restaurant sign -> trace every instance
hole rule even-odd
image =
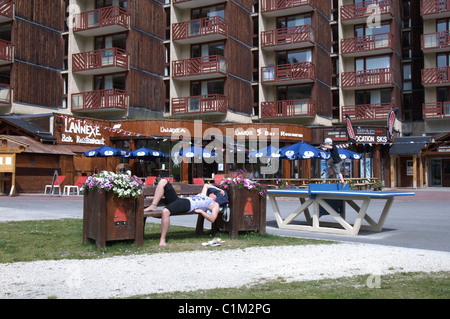
[[[64,143],[82,144],[93,145],[105,145],[105,138],[102,133],[100,127],[84,121],[73,118],[68,117],[64,117],[63,122],[63,127],[61,137],[61,142]]]

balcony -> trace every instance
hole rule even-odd
[[[213,55],[211,56],[207,56],[182,60],[174,61],[172,63],[172,74],[173,78],[192,81],[193,80],[199,80],[208,79],[227,76],[227,61],[224,57],[217,55]]]
[[[172,98],[172,116],[180,116],[193,115],[195,116],[202,115],[227,114],[227,97],[223,95],[217,94],[210,94],[208,95],[192,96],[188,97]]]
[[[429,87],[447,85],[450,83],[449,73],[450,69],[450,67],[437,67],[435,68],[430,68],[422,69],[422,82],[423,86]]]
[[[3,40],[0,39],[0,65],[2,65],[9,64],[13,62],[13,58],[14,50],[13,52],[14,47],[11,42]]]
[[[127,110],[129,105],[129,96],[127,92],[123,90],[117,89],[109,89],[105,90],[100,90],[78,93],[72,94],[72,112],[79,112],[102,111],[106,112]]]
[[[2,23],[13,20],[14,18],[14,0],[2,0],[0,4],[0,23]]]
[[[380,15],[380,21],[389,19],[393,17],[392,10],[392,0],[366,0],[366,1],[348,5],[341,6],[341,18],[343,24],[354,24],[367,23],[367,18],[375,13]]]
[[[349,57],[358,56],[358,57],[371,55],[378,54],[386,54],[394,52],[393,43],[393,35],[389,33],[383,33],[381,34],[377,34],[345,39],[341,40],[342,54]]]
[[[429,103],[424,103],[423,106],[423,119],[450,119],[450,102],[433,102]]]
[[[1,84],[0,82],[0,106],[11,105],[11,86],[7,84]]]
[[[342,121],[345,121],[345,115],[348,114],[351,120],[358,121],[376,121],[381,120],[385,121],[390,111],[396,107],[393,103],[378,103],[376,104],[353,105],[347,106],[342,106]]]
[[[129,30],[129,22],[130,16],[128,11],[118,6],[111,6],[80,13],[74,15],[73,28],[73,32],[85,36],[97,36],[125,31]]]
[[[374,69],[358,71],[350,72],[343,72],[341,75],[341,85],[343,89],[358,89],[362,88],[367,89],[388,88],[394,86],[393,77],[393,69],[389,68],[383,68],[379,69]]]
[[[315,4],[316,0],[261,0],[261,13],[267,16],[274,17],[283,16],[288,14],[290,15],[303,13],[313,11],[315,8]]]
[[[315,101],[310,99],[303,99],[299,100],[284,100],[268,102],[261,102],[261,118],[267,118],[306,117],[315,117],[316,113]]]
[[[173,0],[172,2],[175,7],[183,9],[193,8],[197,8],[212,5],[217,3],[217,0]]]
[[[218,16],[204,18],[178,23],[172,25],[172,39],[180,44],[186,44],[199,43],[223,40],[228,37],[228,26],[226,20]]]
[[[261,70],[262,80],[261,78],[261,83],[266,84],[276,85],[281,84],[293,84],[310,83],[315,81],[315,67],[313,63],[307,62],[302,62],[300,63],[286,64],[274,66],[264,67]]]
[[[445,52],[450,50],[450,31],[443,31],[441,32],[431,33],[422,35],[421,43],[422,45],[422,50],[427,53],[430,52],[430,53],[439,52]]]
[[[301,26],[298,26],[282,28],[274,30],[266,31],[261,32],[261,48],[268,50],[274,50],[279,49],[288,50],[301,48],[308,47],[314,45],[314,31],[311,25],[305,25]]]
[[[421,15],[423,19],[437,19],[441,18],[450,17],[450,0],[422,0],[421,3]]]
[[[106,74],[127,71],[129,66],[129,55],[126,51],[119,48],[108,48],[106,49],[97,50],[74,54],[72,56],[72,71],[80,74],[89,75]]]

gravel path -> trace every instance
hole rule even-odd
[[[210,289],[218,287],[236,287],[281,277],[293,281],[313,280],[358,275],[381,275],[389,273],[408,271],[450,271],[450,253],[444,252],[365,244],[345,243],[328,245],[316,245],[248,248],[235,250],[215,250],[213,246],[200,251],[126,256],[91,260],[71,260],[24,262],[0,264],[0,298],[28,298],[35,299],[53,297],[68,299],[73,298],[96,298],[125,297],[142,294],[203,289]]]

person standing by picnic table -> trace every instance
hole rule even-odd
[[[334,169],[335,174],[338,174],[340,179],[342,183],[342,188],[344,188],[346,184],[346,183],[341,172],[342,160],[340,157],[337,147],[334,144],[331,138],[327,138],[323,141],[325,142],[319,146],[319,148],[325,151],[329,151],[330,153],[330,159],[328,162],[327,167],[330,168]]]

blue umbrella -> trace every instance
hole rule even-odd
[[[140,148],[130,152],[130,157],[135,158],[154,157],[163,157],[164,155],[164,153],[154,150],[146,148]]]
[[[209,158],[214,156],[214,152],[207,150],[197,146],[192,146],[190,147],[185,149],[181,149],[178,153],[180,156],[189,157],[198,157]]]
[[[343,159],[361,159],[362,157],[362,155],[358,153],[353,152],[346,149],[340,148],[338,148],[338,152],[342,160]]]
[[[324,159],[329,158],[329,154],[305,142],[300,142],[295,144],[294,144],[283,147],[280,150],[281,157],[283,157],[291,160],[296,159],[320,158]]]
[[[102,147],[85,152],[84,155],[88,157],[99,157],[118,156],[126,156],[129,152],[119,149],[108,146],[102,146]]]
[[[267,157],[280,157],[280,152],[279,154],[280,149],[272,146],[268,146],[268,147],[252,152],[247,156],[254,158]]]

